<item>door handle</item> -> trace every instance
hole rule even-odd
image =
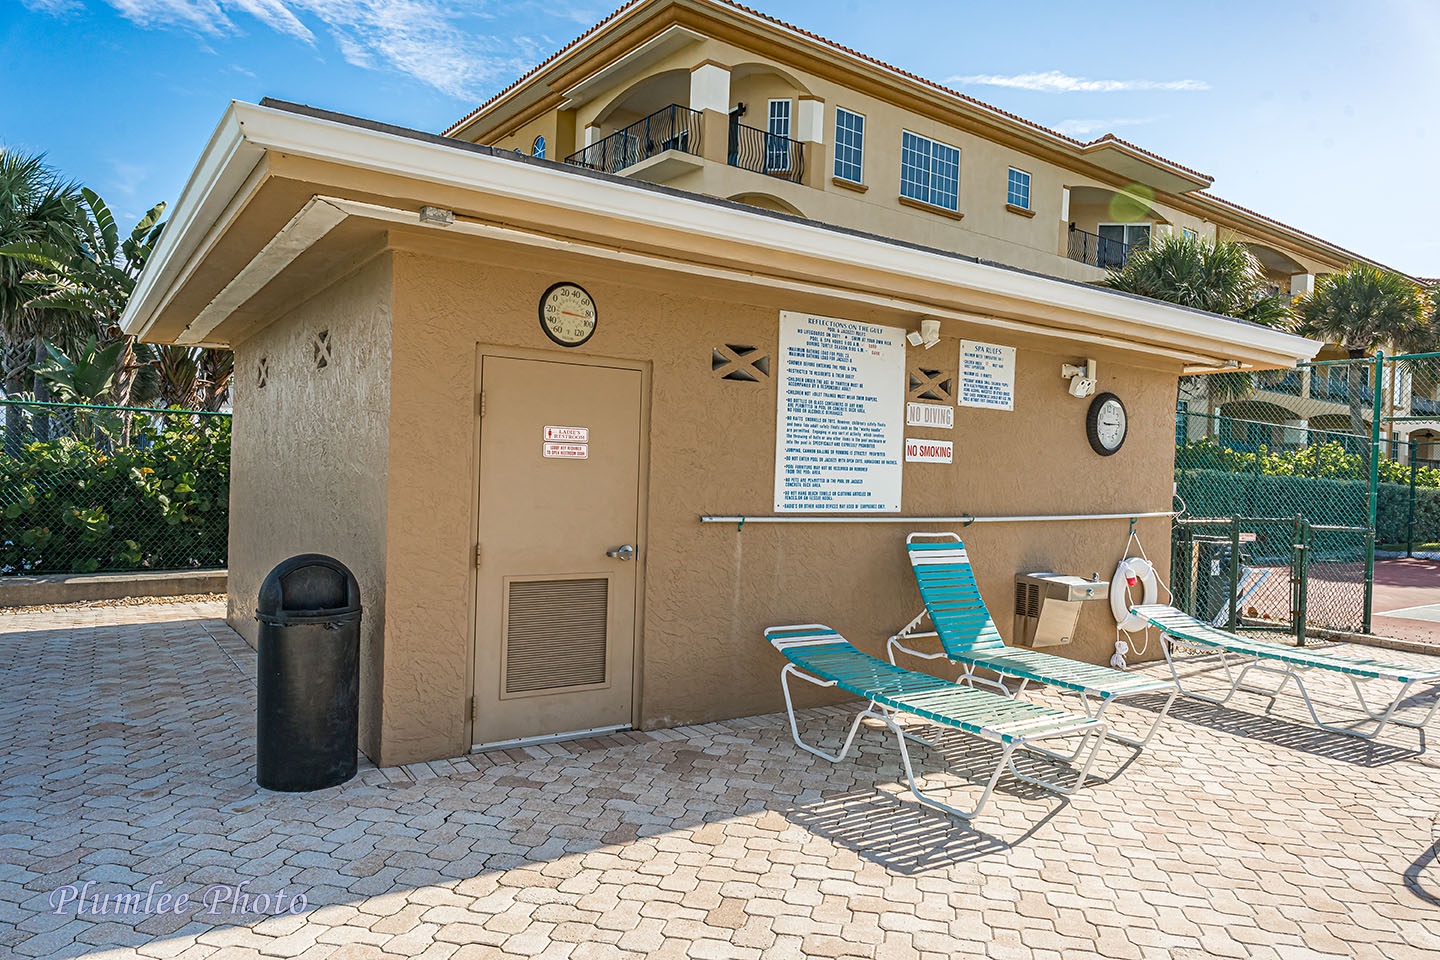
[[[634,559],[636,551],[634,545],[626,544],[621,546],[609,549],[605,551],[607,557],[613,558],[623,561],[628,561]]]

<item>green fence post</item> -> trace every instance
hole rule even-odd
[[[1374,590],[1375,539],[1378,516],[1378,495],[1380,443],[1380,424],[1383,404],[1384,351],[1376,351],[1372,380],[1371,447],[1368,484],[1368,531],[1366,536],[1364,602],[1362,633],[1371,633]]]
[[[1417,443],[1413,439],[1409,441],[1410,478],[1407,517],[1407,558],[1413,558],[1414,526],[1414,520],[1416,501],[1416,489],[1418,465],[1416,461]]]
[[[1307,637],[1308,607],[1308,567],[1312,533],[1310,523],[1298,513],[1295,518],[1296,541],[1294,554],[1295,600],[1295,607],[1292,613],[1296,634],[1297,646],[1305,646]]]
[[[1231,550],[1229,561],[1229,614],[1228,627],[1231,631],[1238,629],[1240,620],[1239,609],[1239,592],[1240,516],[1233,516],[1231,520],[1230,542]]]

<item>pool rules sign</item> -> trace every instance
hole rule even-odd
[[[900,511],[904,452],[905,351],[903,332],[896,328],[782,310],[780,316],[775,491],[775,512],[883,513]]]

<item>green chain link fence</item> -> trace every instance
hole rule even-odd
[[[1368,632],[1371,626],[1375,557],[1440,549],[1440,353],[1318,362],[1283,371],[1210,375],[1182,380],[1177,418],[1176,490],[1186,510],[1176,523],[1174,542],[1177,598],[1199,616],[1235,626],[1284,629],[1302,637],[1309,626]]]
[[[227,554],[230,450],[230,415],[222,413],[50,403],[0,399],[0,576],[111,571],[166,570],[225,567]]]

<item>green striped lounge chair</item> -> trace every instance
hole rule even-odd
[[[1109,738],[1138,750],[1146,747],[1164,720],[1178,692],[1176,683],[1005,644],[980,594],[963,541],[953,533],[911,533],[905,541],[925,609],[888,641],[886,653],[893,664],[897,652],[928,660],[946,658],[961,667],[959,682],[991,685],[1009,694],[1005,683],[976,674],[980,668],[1021,682],[1014,695],[1019,696],[1030,682],[1044,684],[1079,697],[1087,715],[1102,719],[1110,704],[1127,697],[1166,695],[1163,706],[1143,736],[1137,739],[1110,731]],[[938,653],[918,650],[905,644],[918,638],[938,638],[942,649]],[[921,631],[927,619],[933,629]]]
[[[853,745],[862,720],[869,716],[883,722],[895,735],[910,792],[922,803],[967,820],[977,816],[988,800],[1005,769],[1019,779],[1068,796],[1082,786],[1107,729],[1104,721],[959,685],[932,675],[910,671],[860,651],[834,630],[821,624],[770,627],[765,632],[766,639],[789,661],[781,671],[781,680],[792,737],[799,748],[835,764],[844,759]],[[903,728],[897,720],[907,716],[1000,745],[1000,755],[974,808],[966,811],[921,792],[912,764],[906,740],[934,745]],[[832,755],[804,742],[799,732],[790,686],[790,679],[797,677],[817,686],[842,689],[867,701],[853,721],[840,752]],[[1031,749],[1071,763],[1085,757],[1075,778],[1067,785],[1023,774],[1015,767],[1013,754],[1019,748]],[[1079,738],[1073,752],[1066,754],[1033,746],[1038,742],[1056,738]]]
[[[1440,706],[1440,696],[1424,711],[1415,710],[1409,717],[1396,714],[1415,689],[1440,687],[1440,670],[1336,653],[1327,648],[1315,649],[1283,645],[1245,637],[1205,623],[1167,604],[1138,605],[1133,611],[1161,631],[1162,646],[1178,688],[1189,697],[1219,705],[1227,702],[1239,691],[1275,698],[1292,680],[1316,727],[1366,739],[1376,738],[1389,722],[1420,731],[1421,749],[1425,749],[1424,727],[1432,720]],[[1366,720],[1360,724],[1374,729],[1361,729],[1322,722],[1303,677],[1314,670],[1348,679]],[[1209,696],[1184,687],[1176,661],[1189,663],[1214,657],[1221,661],[1229,687],[1221,696]],[[1362,684],[1375,682],[1398,684],[1389,701],[1368,699]],[[1279,685],[1271,689],[1243,684],[1250,671],[1280,675]],[[1190,655],[1181,657],[1184,650],[1193,651]]]

